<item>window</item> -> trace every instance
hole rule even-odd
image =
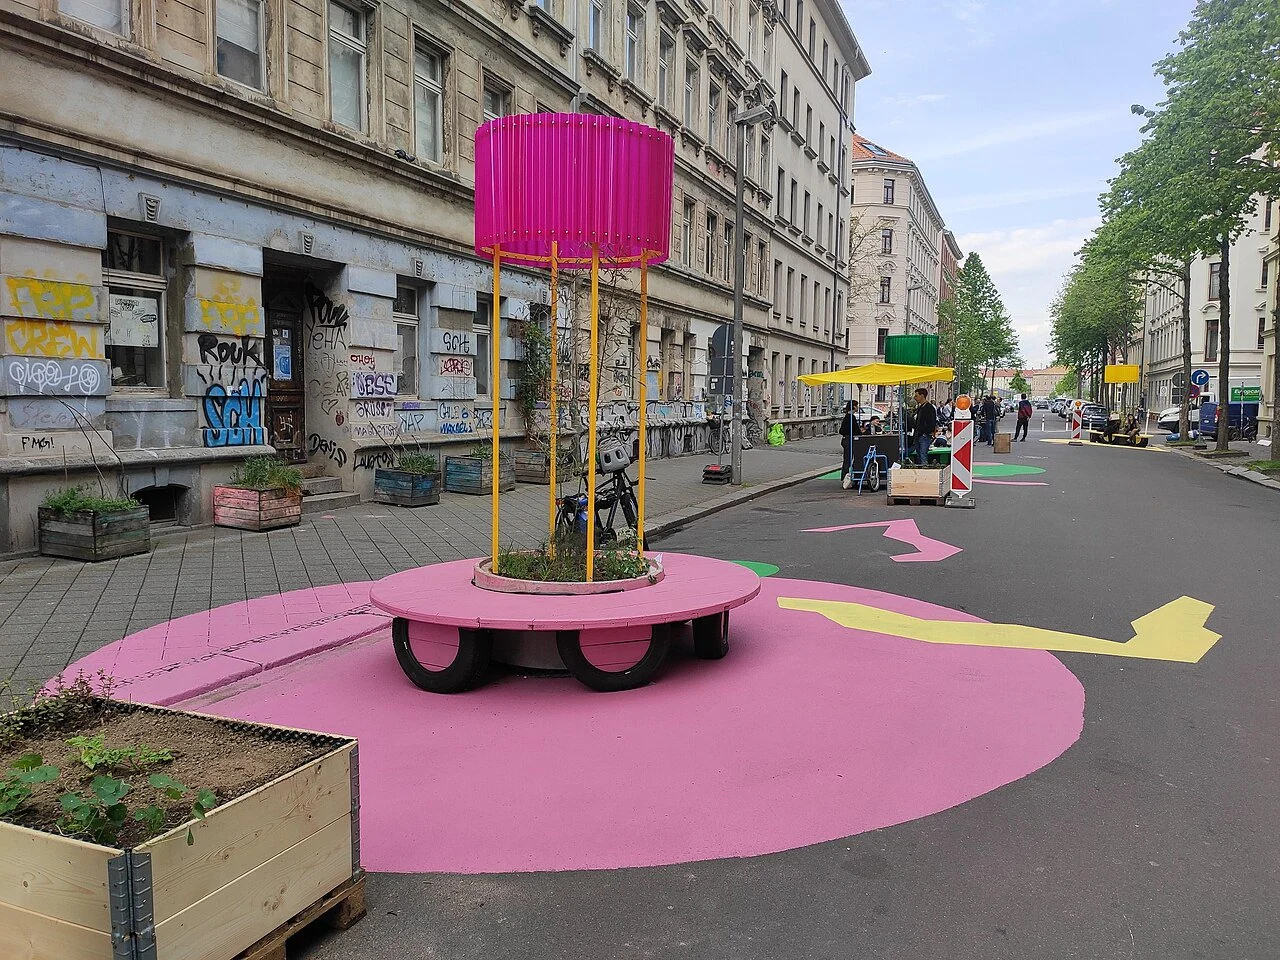
[[[331,117],[335,122],[352,129],[364,131],[365,124],[365,13],[332,1],[329,4],[329,80]]]
[[[491,394],[491,340],[493,301],[489,294],[477,294],[475,311],[473,318],[473,334],[476,340],[476,353],[474,367],[477,397],[488,398]]]
[[[717,137],[720,117],[721,95],[719,87],[712,83],[709,88],[707,126],[707,144],[713,148],[717,147]]]
[[[1258,321],[1257,349],[1262,351],[1265,347],[1264,341],[1265,337],[1266,319],[1261,316]]]
[[[819,126],[819,131],[817,143],[817,151],[821,159],[826,159],[822,155],[825,148],[826,141],[827,139],[825,131],[825,123],[820,121]]]
[[[696,208],[695,201],[686,199],[684,203],[681,242],[682,264],[687,267],[691,267],[693,258],[693,242],[692,231]]]
[[[758,55],[757,45],[758,33],[759,8],[753,4],[750,10],[748,20],[747,57],[750,60],[758,60]]]
[[[705,244],[705,254],[704,269],[708,276],[714,276],[714,253],[716,240],[718,219],[714,213],[708,213],[706,219]]]
[[[110,367],[113,388],[162,388],[166,385],[164,364],[165,268],[163,245],[160,239],[108,230],[106,249],[102,253],[103,276],[109,299],[109,323],[105,338],[105,354]]]
[[[822,44],[822,70],[823,82],[825,83],[827,79],[827,75],[829,60],[829,44],[825,39]]]
[[[804,17],[804,4],[803,0],[797,0],[796,7],[795,33],[798,40],[801,35],[801,30]]]
[[[754,179],[754,172],[756,168],[755,156],[756,142],[756,132],[754,126],[747,126],[743,132],[745,139],[745,145],[743,165],[743,174],[749,180]]]
[[[877,331],[877,340],[876,355],[883,356],[885,352],[887,338],[889,334],[889,328],[879,328]]]
[[[834,253],[836,249],[835,242],[836,238],[835,233],[835,220],[834,213],[828,212],[827,231],[828,238],[827,243],[827,247],[829,251]]]
[[[792,98],[792,126],[798,128],[799,124],[799,120],[801,97],[800,92],[798,88],[794,88]]]
[[[797,225],[797,211],[799,207],[798,198],[799,198],[798,185],[797,181],[793,178],[790,183],[790,193],[789,220],[793,225]]]
[[[643,78],[644,68],[644,20],[643,13],[629,6],[626,13],[626,39],[625,62],[627,77],[634,82],[638,82]]]
[[[1272,218],[1273,200],[1268,199],[1265,206],[1264,219],[1264,231],[1270,232],[1272,224]]]
[[[757,291],[759,295],[764,296],[768,293],[767,262],[767,243],[763,240],[759,240],[757,248]]]
[[[824,218],[824,207],[822,203],[818,201],[815,234],[820,244],[821,243]]]
[[[816,41],[816,21],[811,17],[809,21],[808,50],[808,54],[811,61],[815,59]]]
[[[821,285],[819,281],[815,281],[813,285],[813,289],[812,308],[813,312],[812,317],[813,328],[816,333],[818,328],[821,305],[820,295]]]
[[[263,84],[262,54],[263,42],[262,0],[216,0],[215,12],[216,30],[216,67],[218,74],[251,87],[261,89]]]
[[[684,104],[684,126],[692,130],[698,111],[698,102],[699,72],[697,64],[692,60],[688,60],[686,64]]]
[[[890,228],[885,228],[881,230],[882,250],[882,254],[893,254],[893,230]]]
[[[772,62],[773,30],[769,27],[765,27],[762,56],[763,75],[767,78],[771,72]]]
[[[1209,266],[1209,276],[1208,299],[1212,301],[1216,301],[1220,299],[1220,275],[1221,263],[1211,263]]]
[[[883,276],[880,280],[880,291],[879,302],[882,304],[887,304],[891,302],[891,277]]]
[[[762,133],[760,139],[759,178],[759,183],[763,185],[767,184],[768,174],[770,163],[771,142],[769,138]]]
[[[731,223],[726,223],[724,227],[723,237],[722,260],[722,278],[727,281],[731,279],[731,266],[733,259],[734,228]]]
[[[397,345],[392,357],[393,371],[398,374],[398,394],[405,396],[418,396],[418,378],[417,345],[419,314],[419,291],[415,286],[402,284],[397,286],[397,293],[393,306],[393,316],[397,330]]]
[[[726,10],[727,20],[726,25],[731,36],[737,37],[737,0],[726,0]]]
[[[483,79],[483,102],[482,119],[486,122],[511,113],[511,90],[486,73]]]
[[[1212,361],[1218,359],[1219,333],[1219,320],[1210,320],[1206,322],[1205,355],[1205,361]]]
[[[129,4],[118,0],[59,0],[58,8],[61,13],[87,23],[121,35],[127,35],[129,26],[128,17]]]
[[[598,52],[602,50],[604,43],[603,31],[605,26],[604,0],[590,0],[588,18],[587,47]]]
[[[1262,264],[1260,284],[1260,287],[1265,290],[1268,286],[1269,282],[1269,269],[1270,261],[1264,260]]]
[[[785,107],[788,102],[789,80],[787,72],[783,70],[780,75],[780,90],[779,103],[784,113],[782,119],[785,120]]]
[[[658,92],[660,103],[669,108],[672,102],[672,66],[675,54],[675,41],[664,29],[660,34],[659,47]]]
[[[773,314],[776,316],[781,314],[780,304],[777,299],[778,294],[782,291],[782,262],[779,260],[775,260],[773,270],[773,285],[772,289],[775,297],[773,304]]]
[[[786,316],[789,321],[794,320],[794,285],[795,273],[794,268],[788,267],[786,273]]]
[[[802,273],[800,276],[800,297],[799,312],[802,328],[806,325],[808,317],[808,308],[809,304],[808,291],[808,276]]]
[[[885,178],[883,181],[883,203],[886,205],[893,205],[895,202],[895,181],[891,178]]]
[[[811,197],[810,192],[806,190],[804,193],[803,206],[803,217],[802,226],[803,232],[806,237],[811,236],[810,231],[810,221]]]
[[[806,106],[805,140],[807,144],[812,144],[813,111],[812,106]]]
[[[776,215],[780,217],[784,216],[783,208],[785,184],[785,171],[780,165],[777,169],[777,186],[775,194]]]
[[[444,64],[442,55],[418,43],[414,56],[414,97],[416,153],[419,158],[439,163],[443,160],[443,110],[444,90],[443,86]]]
[[[734,121],[737,111],[736,102],[728,101],[724,113],[724,145],[726,157],[736,158],[736,149],[737,145],[736,134],[736,125]]]

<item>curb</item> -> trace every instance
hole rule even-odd
[[[1241,466],[1228,463],[1220,463],[1200,457],[1193,453],[1188,453],[1181,449],[1166,447],[1166,450],[1193,461],[1207,465],[1227,475],[1275,490],[1280,490],[1280,482],[1256,471],[1246,469]]]
[[[745,488],[699,503],[687,508],[662,515],[646,526],[645,535],[646,546],[658,538],[676,532],[694,521],[762,496],[782,490],[819,477],[841,467],[836,461],[822,467]]]

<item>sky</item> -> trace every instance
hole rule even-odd
[[[1008,308],[1028,367],[1048,364],[1049,307],[1082,242],[1099,222],[1097,198],[1116,171],[1115,160],[1138,143],[1141,118],[1131,115],[1130,104],[1154,105],[1164,98],[1151,64],[1172,50],[1193,9],[1194,0],[843,0],[843,7],[873,72],[855,87],[854,119],[858,133],[916,162],[944,220],[965,253],[979,252]]]

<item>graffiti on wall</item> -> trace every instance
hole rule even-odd
[[[105,395],[107,391],[107,366],[105,361],[91,360],[68,360],[48,358],[11,357],[5,368],[5,387],[9,393],[83,396],[88,395]]]
[[[360,370],[350,372],[351,397],[358,399],[396,397],[398,390],[398,376],[393,373],[377,373]]]
[[[201,333],[198,338],[199,362],[203,364],[263,367],[262,353],[264,348],[262,339],[245,335],[232,337],[221,336],[211,333]]]
[[[200,378],[205,384],[201,407],[203,422],[202,431],[204,446],[213,448],[265,444],[264,412],[266,391],[266,370],[240,367],[226,367],[225,371],[215,367],[198,371]]]
[[[52,358],[80,358],[95,359],[103,357],[101,328],[96,325],[60,321],[21,319],[6,319],[4,322],[6,353],[15,355]]]
[[[319,454],[325,456],[339,468],[345,467],[348,457],[346,450],[338,443],[331,439],[325,438],[316,433],[311,433],[308,439],[308,447],[309,455],[313,457]]]
[[[437,365],[436,376],[444,378],[459,378],[470,379],[475,377],[474,359],[470,356],[436,355]]]
[[[211,296],[196,298],[202,325],[211,331],[238,336],[262,334],[262,312],[254,296],[243,296],[240,279],[225,276],[216,283]]]
[[[97,312],[97,299],[93,287],[82,283],[27,277],[5,277],[9,300],[14,310],[20,317],[33,319],[75,321],[94,320]]]
[[[392,400],[357,400],[352,402],[350,409],[351,419],[355,421],[391,421],[395,417],[394,404]]]
[[[307,333],[313,348],[332,350],[340,349],[345,350],[349,313],[346,307],[335,303],[322,291],[308,281],[304,287],[304,298],[306,306],[305,320]]]

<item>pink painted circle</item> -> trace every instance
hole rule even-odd
[[[923,643],[843,628],[816,613],[779,609],[778,597],[852,601],[933,619],[976,620],[957,611],[869,589],[770,577],[758,597],[731,615],[731,654],[718,663],[678,658],[652,686],[624,693],[594,694],[571,679],[500,678],[475,692],[453,696],[429,695],[411,685],[398,667],[386,632],[257,676],[198,708],[227,716],[354,735],[360,738],[362,854],[365,867],[374,871],[468,873],[618,868],[759,855],[840,838],[936,813],[1023,777],[1055,759],[1081,735],[1084,692],[1074,675],[1048,652]]]

